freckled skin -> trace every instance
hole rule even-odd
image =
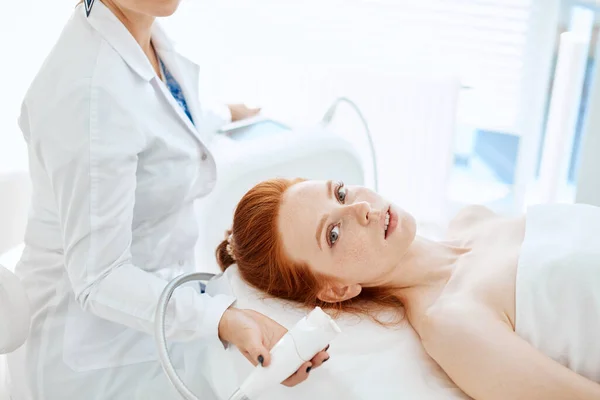
[[[335,182],[329,187],[325,181],[307,181],[292,186],[284,195],[279,214],[279,230],[286,253],[292,260],[305,262],[316,272],[337,278],[341,283],[373,286],[385,281],[397,266],[399,261],[408,250],[416,235],[416,223],[413,217],[398,206],[391,204],[398,217],[398,225],[394,232],[390,234],[386,240],[384,236],[384,219],[390,203],[374,192],[364,187],[345,185],[341,187]],[[315,237],[319,223],[323,215],[327,215],[320,238],[321,249]],[[338,236],[331,248],[327,238],[331,238],[331,226],[338,226]]]

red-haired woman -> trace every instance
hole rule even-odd
[[[378,310],[403,307],[407,318],[419,336],[426,351],[464,392],[476,400],[537,399],[600,399],[600,238],[600,208],[584,205],[542,205],[531,207],[525,216],[503,217],[482,206],[468,206],[450,222],[446,241],[431,241],[417,235],[416,221],[410,214],[366,188],[333,182],[276,179],[260,183],[244,196],[237,207],[230,237],[218,246],[215,254],[223,270],[235,262],[243,279],[251,285],[273,296],[313,307],[366,314],[375,317]]]

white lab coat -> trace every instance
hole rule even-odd
[[[180,274],[200,269],[194,262],[194,248],[198,229],[193,209],[194,200],[210,192],[216,180],[216,166],[208,146],[212,134],[231,117],[203,109],[199,103],[198,67],[177,53],[158,25],[154,26],[153,41],[162,60],[181,85],[196,126],[192,124],[128,31],[101,1],[96,1],[88,19],[82,5],[78,6],[25,96],[19,121],[29,152],[33,196],[23,255],[16,269],[29,295],[33,315],[30,337],[23,347],[8,359],[16,400],[111,399],[135,399],[150,381],[162,375],[152,334],[156,303],[167,282]],[[178,289],[170,302],[167,335],[174,342],[221,344],[218,339],[218,321],[235,299],[225,296],[210,297],[201,293],[197,284]]]

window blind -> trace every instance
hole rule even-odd
[[[289,0],[223,0],[210,4],[210,0],[185,5],[196,10],[179,14],[178,18],[189,19],[192,14],[196,20],[195,26],[220,44],[206,49],[208,53],[221,57],[221,64],[238,64],[242,59],[249,68],[259,63],[284,62],[288,65],[313,65],[340,66],[359,65],[374,71],[395,72],[410,68],[454,71],[459,75],[464,85],[471,88],[461,106],[461,117],[480,128],[514,133],[527,80],[525,74],[528,47],[534,39],[533,4],[542,0],[307,0],[300,2]],[[184,23],[171,25],[185,37],[182,26],[189,28],[192,24]],[[193,49],[199,53],[197,35]],[[191,38],[184,38],[187,44]]]

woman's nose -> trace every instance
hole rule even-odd
[[[350,211],[361,225],[367,225],[375,219],[375,221],[378,217],[378,211],[371,208],[371,206],[368,202],[362,201],[364,202],[357,202],[347,206],[350,210]]]

